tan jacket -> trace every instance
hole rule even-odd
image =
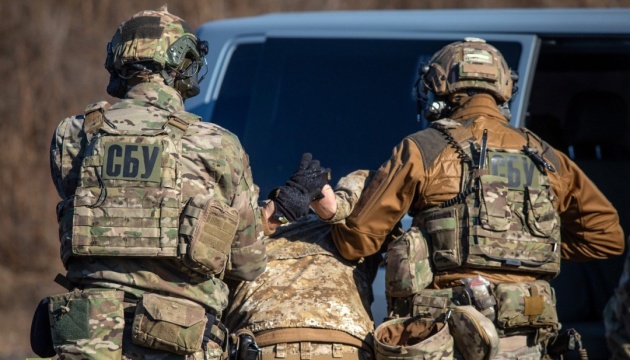
[[[386,236],[407,212],[418,212],[437,205],[453,197],[461,191],[461,164],[452,146],[448,146],[440,153],[432,164],[424,164],[420,150],[413,140],[406,138],[393,151],[392,156],[380,168],[376,176],[365,189],[359,202],[345,223],[336,224],[333,230],[333,239],[342,256],[348,259],[357,259],[377,252],[383,243]],[[624,247],[623,234],[617,213],[613,206],[577,165],[564,154],[545,143],[543,157],[557,165],[556,172],[549,172],[551,186],[557,197],[554,205],[560,214],[562,223],[562,242],[561,249],[562,259],[580,261],[605,258],[623,253]],[[470,129],[477,139],[481,139],[483,130],[488,129],[488,147],[521,150],[527,143],[524,137],[511,126],[500,112],[492,96],[481,94],[472,97],[452,114],[451,118],[457,122],[474,118]],[[493,282],[516,281],[529,281],[534,277],[504,273],[475,271],[474,272],[485,276]],[[452,280],[459,279],[462,274],[443,273],[436,275],[434,285],[438,287],[447,286]]]

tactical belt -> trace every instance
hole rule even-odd
[[[336,342],[318,343],[305,341],[293,343],[284,343],[278,344],[272,347],[266,347],[262,349],[260,360],[360,360],[366,358],[365,351],[352,346],[341,344]]]
[[[372,351],[371,347],[363,341],[342,331],[327,329],[303,328],[288,328],[286,329],[281,329],[267,330],[255,333],[255,339],[258,346],[263,347],[283,343],[310,342],[331,343],[331,339],[334,339],[334,343],[338,343],[352,346]]]

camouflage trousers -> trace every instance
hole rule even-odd
[[[611,359],[630,359],[630,335],[627,330],[630,330],[630,312],[628,308],[627,298],[621,290],[617,289],[615,293],[608,302],[603,313],[607,344],[612,354]]]
[[[361,348],[343,344],[312,342],[297,342],[295,343],[284,343],[261,347],[262,353],[262,360],[273,360],[277,359],[288,360],[298,360],[302,359],[319,360],[373,360],[373,355],[369,352]]]

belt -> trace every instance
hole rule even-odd
[[[364,349],[344,344],[328,342],[329,343],[317,343],[304,341],[293,343],[281,343],[270,346],[263,347],[261,351],[261,360],[358,360],[366,358],[366,353],[373,354]]]
[[[335,343],[343,344],[361,348],[362,347],[371,351],[370,342],[363,341],[349,334],[339,330],[312,328],[284,328],[282,329],[274,329],[261,331],[255,333],[256,342],[258,346],[263,347],[281,343],[315,342],[328,343],[333,339]]]

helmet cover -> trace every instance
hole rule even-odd
[[[508,101],[512,97],[513,83],[512,72],[509,68],[502,54],[494,47],[479,38],[467,38],[463,41],[456,42],[445,46],[433,56],[423,71],[422,84],[426,89],[438,96],[443,96],[468,89],[484,90],[490,93],[501,103]]]
[[[120,70],[125,64],[141,63],[156,63],[159,69],[172,68],[178,68],[187,56],[192,56],[194,60],[199,60],[204,54],[200,54],[197,45],[198,41],[191,26],[182,19],[168,12],[166,5],[157,10],[146,10],[137,13],[119,26],[108,46],[108,52],[105,66],[110,72]]]

